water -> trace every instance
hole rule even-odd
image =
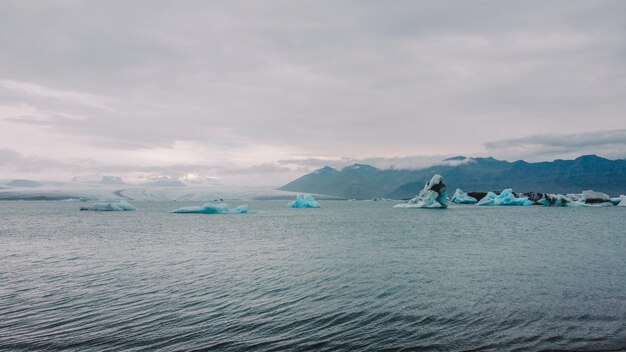
[[[259,350],[514,350],[566,349],[571,350],[626,350],[626,208],[583,209],[531,207],[501,208],[457,207],[444,210],[393,209],[391,202],[322,202],[322,209],[289,209],[284,201],[248,202],[259,213],[226,215],[172,214],[165,212],[191,203],[136,203],[139,212],[79,212],[80,203],[48,202],[0,202],[0,350]]]

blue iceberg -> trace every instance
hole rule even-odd
[[[295,200],[289,203],[288,204],[289,207],[294,208],[320,208],[320,205],[315,199],[312,195],[308,194],[304,195],[297,195]]]
[[[527,198],[529,197],[516,197],[512,190],[513,189],[505,189],[498,195],[490,191],[484,198],[479,201],[476,205],[483,206],[530,206],[534,203]]]
[[[179,208],[170,212],[173,213],[182,213],[205,214],[225,214],[248,213],[249,211],[248,205],[241,205],[231,209],[226,203],[217,204],[211,203],[206,203],[201,206],[192,206]]]
[[[395,205],[394,208],[447,208],[447,188],[443,181],[442,175],[435,174],[425,185],[424,187],[417,196],[405,203]]]
[[[460,189],[457,188],[451,199],[452,202],[459,204],[473,204],[477,203],[477,199],[468,195],[468,194]]]
[[[574,202],[571,197],[561,194],[545,194],[538,202],[546,206],[557,206],[555,207],[564,206],[576,206],[571,204],[575,203]]]
[[[103,202],[95,203],[89,207],[81,207],[80,210],[82,211],[86,210],[95,211],[134,211],[138,209],[123,199],[117,203],[107,203]]]
[[[497,196],[494,192],[488,192],[485,196],[476,203],[476,205],[481,206],[493,206],[494,204],[494,202]]]

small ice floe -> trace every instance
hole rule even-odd
[[[611,199],[607,194],[601,192],[597,192],[592,190],[586,190],[582,192],[580,201],[578,201],[584,205],[582,206],[587,206],[608,207],[613,206]]]
[[[471,196],[470,196],[465,192],[458,188],[457,188],[451,199],[452,202],[459,204],[473,204],[477,203],[477,199]]]
[[[441,175],[435,174],[425,185],[418,195],[405,203],[395,205],[394,208],[447,208],[447,190],[446,186],[443,182],[443,178]]]
[[[241,205],[231,209],[226,203],[217,204],[211,203],[206,203],[201,206],[192,206],[179,208],[170,212],[173,213],[182,213],[205,214],[225,214],[248,213],[249,209],[247,205]]]
[[[511,188],[503,190],[498,196],[492,192],[488,192],[486,196],[479,201],[476,205],[481,206],[530,206],[534,203],[527,198],[529,197],[516,197]]]
[[[289,203],[288,204],[289,207],[294,208],[320,208],[320,205],[315,199],[312,195],[308,194],[304,195],[297,195],[295,200]]]
[[[95,203],[89,207],[81,207],[80,210],[83,211],[134,211],[138,209],[132,205],[124,200],[122,200],[116,203],[112,202],[106,203],[108,202],[103,202]]]
[[[576,202],[572,198],[566,195],[560,194],[545,194],[542,198],[538,200],[538,203],[542,204],[545,206],[551,206],[555,207],[566,206],[570,206],[571,203]]]

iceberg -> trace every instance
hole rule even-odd
[[[86,210],[95,211],[134,211],[138,209],[123,199],[117,203],[109,203],[103,202],[95,203],[89,207],[81,207],[80,210],[82,211]]]
[[[249,209],[247,205],[241,205],[231,209],[226,203],[217,204],[213,203],[206,203],[201,206],[192,206],[179,208],[170,212],[173,213],[182,213],[205,214],[225,214],[248,213]]]
[[[613,206],[610,197],[606,194],[601,192],[597,192],[592,190],[586,190],[582,192],[581,198],[581,202],[588,206]]]
[[[538,202],[544,205],[545,206],[575,206],[577,205],[570,205],[576,202],[572,200],[572,198],[566,195],[560,194],[545,194]]]
[[[618,202],[617,206],[622,207],[626,207],[626,196],[622,195],[621,194],[620,199],[621,199],[619,203]]]
[[[498,196],[494,192],[489,192],[484,198],[479,201],[476,205],[483,206],[530,206],[534,203],[527,198],[529,197],[516,197],[511,188],[503,190]]]
[[[476,205],[481,206],[493,206],[494,204],[494,202],[497,196],[494,192],[488,192],[487,194],[476,203]]]
[[[546,206],[557,206],[580,207],[608,207],[619,204],[624,196],[617,198],[611,198],[606,194],[589,190],[587,190],[582,192],[582,194],[569,194],[565,195],[559,194],[547,194],[538,202]]]
[[[315,199],[312,195],[308,194],[304,195],[297,195],[295,200],[289,203],[288,204],[289,207],[294,208],[320,208],[320,205]]]
[[[457,188],[451,199],[452,202],[459,204],[473,204],[477,203],[477,199],[471,196],[464,192],[460,189]]]
[[[435,174],[425,185],[424,187],[417,196],[405,203],[395,205],[394,208],[447,208],[447,188],[443,181],[442,175]]]

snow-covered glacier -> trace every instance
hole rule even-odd
[[[474,204],[478,202],[476,198],[470,196],[465,192],[458,188],[457,188],[451,199],[452,202],[459,204]]]
[[[315,199],[312,195],[308,194],[304,195],[297,195],[295,200],[289,203],[288,204],[289,207],[294,208],[320,208],[320,205]]]
[[[227,214],[244,213],[248,213],[249,209],[247,205],[241,205],[231,209],[226,203],[217,204],[213,203],[206,203],[201,206],[192,206],[179,208],[170,212],[173,213],[183,213],[206,214]]]
[[[406,203],[398,204],[393,207],[397,208],[447,208],[447,187],[443,182],[443,178],[441,175],[435,174],[425,185],[418,195]]]
[[[133,205],[124,200],[122,200],[116,203],[112,202],[101,202],[95,203],[89,207],[81,207],[80,210],[103,211],[133,211],[138,210]]]
[[[484,206],[530,206],[534,203],[527,198],[529,197],[516,197],[511,188],[503,190],[498,196],[494,192],[490,192],[475,205]]]

